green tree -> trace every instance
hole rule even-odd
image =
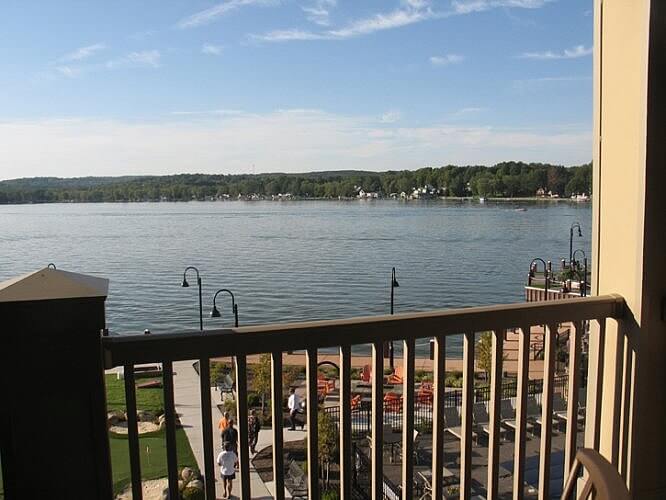
[[[475,354],[477,366],[484,371],[486,380],[490,380],[490,375],[492,368],[492,358],[493,354],[492,347],[492,336],[491,332],[483,332],[476,344]]]
[[[330,463],[333,462],[337,454],[338,432],[335,424],[329,414],[323,411],[318,411],[318,442],[319,458],[322,466],[321,469],[324,475],[325,486],[328,487],[329,483]]]
[[[253,388],[260,396],[262,413],[264,413],[266,401],[270,396],[271,386],[271,359],[270,354],[262,354],[259,359],[259,363],[253,366],[253,381],[252,379]]]

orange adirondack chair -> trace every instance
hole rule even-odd
[[[395,369],[393,374],[389,375],[388,379],[388,383],[391,384],[402,384],[404,375],[403,374],[403,370],[401,365],[400,365],[395,368]]]
[[[364,365],[360,374],[360,380],[366,383],[370,383],[372,378],[372,369],[371,365]]]

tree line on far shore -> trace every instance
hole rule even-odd
[[[50,177],[15,179],[0,182],[0,204],[68,202],[188,201],[251,196],[270,198],[279,194],[289,194],[293,197],[331,199],[356,197],[359,187],[366,192],[377,192],[383,197],[404,192],[409,195],[416,188],[433,187],[440,195],[454,197],[476,196],[487,197],[533,197],[541,189],[561,197],[576,194],[592,194],[592,164],[568,167],[548,164],[515,162],[511,161],[489,166],[448,166],[415,170],[377,172],[359,171],[338,171],[297,174],[264,174],[248,175],[186,174],[162,176],[59,178]]]

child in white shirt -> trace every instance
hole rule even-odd
[[[217,463],[220,467],[220,471],[223,482],[224,499],[228,499],[231,498],[232,487],[232,483],[235,478],[235,465],[237,461],[237,456],[233,449],[233,444],[225,441],[223,451],[217,456]]]

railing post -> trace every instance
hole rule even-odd
[[[237,421],[240,478],[241,486],[241,500],[250,500],[251,496],[250,485],[249,460],[248,433],[247,425],[248,421],[247,380],[247,360],[245,355],[235,355],[237,401]]]
[[[105,328],[104,304],[109,280],[46,268],[14,281],[0,283],[0,317],[2,321],[2,345],[0,353],[0,450],[2,455],[3,483],[6,498],[71,498],[108,499],[113,497],[110,451],[107,433],[105,387],[100,331]],[[36,474],[35,464],[41,460],[39,453],[48,453],[48,478]]]
[[[541,403],[542,408],[541,421],[541,437],[539,459],[539,500],[545,500],[549,498],[551,469],[552,418],[553,385],[556,351],[556,336],[558,324],[548,324],[546,330],[545,348],[544,359],[544,379]]]
[[[354,456],[349,452],[352,448],[351,403],[351,348],[349,345],[340,347],[340,378],[339,376],[340,390],[339,428],[340,434],[340,492],[341,500],[351,500],[352,496],[351,490],[353,462]]]
[[[518,370],[517,377],[515,427],[516,427],[514,438],[515,445],[514,450],[513,493],[514,500],[521,500],[524,495],[525,458],[526,452],[525,444],[526,440],[526,417],[527,393],[529,389],[529,347],[531,332],[531,326],[525,325],[519,329],[518,354]]]
[[[371,492],[372,500],[381,500],[383,497],[383,376],[383,342],[379,341],[372,344],[372,418],[371,441],[371,452],[372,456],[371,469]]]
[[[442,335],[435,337],[434,387],[433,408],[433,425],[432,478],[432,498],[440,498],[442,494],[443,482],[444,454],[444,430],[445,426],[444,415],[444,404],[446,395],[445,380],[446,344],[446,337]]]
[[[125,365],[123,371],[124,377],[126,408],[128,436],[128,444],[130,464],[132,495],[133,500],[142,500],[142,481],[140,461],[140,454],[137,418],[136,393],[134,370],[134,365]]]
[[[210,359],[206,357],[199,360],[199,369],[201,404],[202,434],[202,445],[203,454],[202,458],[204,465],[204,474],[206,497],[211,499],[215,499],[215,477],[213,433],[212,426],[211,404],[210,383]]]
[[[500,422],[501,418],[500,411],[501,400],[503,396],[502,372],[503,366],[503,352],[504,336],[505,330],[499,329],[495,329],[492,334],[492,355],[491,382],[489,403],[490,431],[488,453],[488,467],[487,496],[487,500],[495,500],[498,496],[498,481],[499,459],[500,433]]]
[[[317,500],[319,497],[319,469],[318,446],[318,397],[317,374],[318,370],[317,361],[317,348],[310,348],[306,350],[306,373],[307,407],[307,447],[308,469],[308,496],[309,500]]]
[[[414,396],[415,352],[415,342],[413,338],[403,341],[403,395],[402,418],[402,500],[409,500],[413,498],[413,486],[414,482],[413,475],[414,463],[415,459],[414,454],[414,422],[415,418],[414,411],[415,407]]]
[[[583,333],[583,324],[579,322],[575,324],[570,336],[568,385],[567,406],[567,420],[565,450],[564,473],[564,480],[566,484],[568,474],[573,464],[577,449],[578,408],[579,396],[580,376],[581,368],[580,364],[581,348],[581,341]]]
[[[271,385],[273,445],[273,464],[274,486],[274,498],[277,500],[283,500],[285,496],[284,489],[284,464],[283,441],[283,410],[282,403],[283,399],[282,374],[282,352],[279,351],[271,353]]]
[[[167,473],[168,477],[168,486],[170,498],[178,498],[179,494],[178,481],[178,468],[177,455],[176,432],[176,417],[174,395],[173,370],[173,364],[171,361],[163,362],[163,388],[165,412]]]
[[[461,447],[460,486],[461,498],[467,499],[471,497],[472,442],[472,413],[474,402],[474,383],[475,365],[474,361],[475,339],[475,332],[469,332],[464,334],[463,341],[463,396],[461,416],[462,422],[461,435],[462,433]]]

